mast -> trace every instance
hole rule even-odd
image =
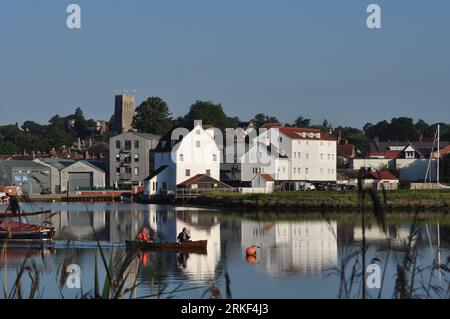
[[[438,124],[437,131],[437,184],[441,183],[440,182],[440,176],[439,172],[440,166],[440,124]]]

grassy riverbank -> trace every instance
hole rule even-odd
[[[345,191],[341,192],[277,192],[269,194],[250,194],[228,193],[209,193],[190,201],[190,204],[202,206],[230,208],[246,210],[286,210],[319,211],[325,210],[330,211],[343,211],[354,212],[358,207],[358,193],[355,191]],[[423,211],[429,211],[450,212],[450,190],[399,190],[386,192],[386,200],[384,205],[387,210],[410,212],[418,210]],[[373,204],[370,200],[365,203],[369,207]],[[384,202],[382,191],[379,195]]]

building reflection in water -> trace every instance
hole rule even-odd
[[[191,240],[208,240],[207,249],[207,254],[201,254],[189,253],[177,254],[176,260],[178,269],[185,275],[191,279],[198,281],[207,281],[213,278],[221,257],[220,240],[220,224],[216,216],[208,214],[203,214],[197,209],[191,209],[172,207],[166,207],[162,209],[156,209],[156,207],[150,210],[150,219],[153,220],[153,214],[156,214],[156,229],[159,239],[163,241],[172,242],[176,241],[177,235],[186,227],[190,230]]]
[[[257,259],[258,265],[263,267],[269,275],[277,275],[303,273],[304,274],[319,273],[336,265],[337,261],[337,222],[323,222],[319,221],[297,222],[287,222],[267,223],[259,222],[243,221],[241,226],[242,232],[242,248],[244,252],[247,247],[255,245],[260,247],[257,254]]]

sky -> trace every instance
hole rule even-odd
[[[256,113],[275,115],[283,122],[293,122],[300,114],[319,124],[326,118],[331,124],[357,127],[403,115],[432,122],[450,122],[450,0],[369,1],[357,0],[271,0],[70,0],[2,0],[0,4],[0,125],[28,120],[46,123],[51,116],[71,114],[78,105],[88,118],[109,120],[114,108],[114,93],[124,88],[135,90],[138,103],[150,96],[159,96],[167,101],[174,116],[184,115],[195,100],[210,100],[221,103],[229,116],[238,116],[243,120],[251,119]],[[81,6],[81,30],[71,30],[66,27],[66,8],[71,2]],[[382,29],[368,29],[366,7],[372,3],[380,4],[382,11]]]

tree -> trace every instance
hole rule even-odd
[[[43,135],[46,129],[47,128],[43,125],[41,125],[33,121],[25,121],[23,125],[22,124],[22,129],[34,135],[40,136]]]
[[[162,135],[166,134],[172,127],[172,120],[170,111],[168,106],[166,102],[159,97],[150,97],[139,105],[141,106],[136,109],[136,113],[133,119],[132,127],[139,132],[146,133],[151,133],[155,134]]]
[[[430,127],[424,120],[420,119],[414,126],[415,126],[416,130],[418,130],[422,136],[430,136],[433,134],[430,134]]]
[[[293,125],[294,127],[301,128],[308,128],[310,126],[311,122],[311,120],[303,117],[304,116],[300,116],[302,115],[298,116]]]
[[[256,126],[259,127],[263,126],[265,124],[269,123],[273,123],[280,124],[280,122],[278,118],[274,116],[269,116],[262,113],[256,114],[253,120]]]
[[[217,128],[223,131],[226,128],[231,128],[235,127],[234,119],[227,116],[224,112],[221,104],[216,104],[211,101],[197,101],[193,104],[192,104],[188,113],[182,120],[183,126],[187,128],[192,128],[195,120],[202,120],[203,124],[212,125]]]

